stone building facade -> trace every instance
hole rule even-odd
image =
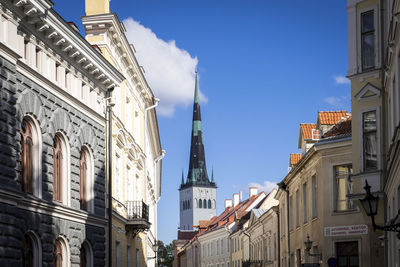
[[[50,1],[32,0],[27,1],[0,1],[0,110],[0,144],[2,153],[0,163],[0,230],[1,234],[0,247],[0,266],[52,266],[56,264],[63,266],[105,266],[105,229],[107,222],[105,215],[105,118],[104,99],[109,89],[123,80],[122,75],[114,68],[88,43],[79,34],[74,27],[62,20],[52,8]]]

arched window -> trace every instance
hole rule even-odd
[[[207,202],[205,198],[203,201],[203,208],[207,208]]]
[[[94,197],[93,188],[94,181],[93,176],[93,163],[92,154],[89,148],[84,145],[81,150],[80,161],[80,208],[89,212],[94,212],[94,205],[93,201]]]
[[[87,186],[88,174],[87,153],[84,148],[81,150],[80,163],[80,208],[84,210],[87,210]]]
[[[57,239],[55,243],[55,245],[53,255],[54,267],[62,267],[63,265],[63,261],[67,260],[65,259],[63,259],[62,247],[61,242]]]
[[[39,240],[40,240],[34,232],[28,231],[24,236],[22,242],[21,252],[22,254],[22,266],[25,267],[37,267],[41,265],[41,245]]]
[[[199,203],[199,208],[202,208],[202,200],[200,198]]]
[[[191,209],[191,203],[189,199],[188,202],[188,209]]]
[[[22,266],[25,267],[29,267],[34,266],[34,251],[33,244],[31,239],[28,235],[24,235],[24,238],[22,244]]]
[[[56,239],[53,252],[53,261],[54,267],[70,267],[70,253],[68,244],[64,238],[60,237]]]
[[[53,199],[58,202],[62,202],[62,194],[63,188],[62,190],[63,174],[63,161],[64,155],[62,147],[62,145],[60,137],[56,135],[54,139],[53,149],[54,171],[53,176],[54,174],[54,186]]]
[[[88,241],[84,241],[81,246],[80,253],[80,267],[92,267],[93,265],[93,256],[91,247]]]
[[[208,200],[208,208],[211,209],[211,200]]]
[[[31,124],[25,119],[24,119],[21,124],[21,158],[22,180],[22,189],[24,192],[32,194],[33,192],[33,160],[35,155],[33,153],[33,136]]]
[[[67,144],[67,138],[62,133],[58,132],[55,136],[53,142],[53,176],[54,180],[53,185],[53,200],[64,204],[69,206],[70,196],[69,170],[69,147]]]
[[[36,120],[32,116],[26,115],[23,119],[21,123],[20,133],[21,137],[21,183],[22,191],[27,193],[32,194],[40,198],[41,196],[41,136],[38,124]]]

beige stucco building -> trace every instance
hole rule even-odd
[[[119,20],[115,13],[111,13],[109,0],[86,0],[86,16],[82,18],[87,40],[98,49],[100,53],[122,73],[126,79],[114,89],[112,101],[116,104],[113,109],[112,134],[112,172],[113,182],[112,186],[113,210],[112,255],[111,259],[113,266],[155,266],[156,257],[153,247],[157,240],[157,203],[161,194],[161,160],[165,153],[161,147],[155,108],[159,100],[155,98],[145,78],[144,70],[136,59],[134,46],[127,40],[124,26]]]
[[[281,182],[276,198],[280,201],[280,214],[281,266],[300,266],[305,263],[312,263],[326,265],[329,258],[336,258],[341,266],[379,266],[383,259],[383,252],[377,235],[367,223],[359,208],[348,196],[355,189],[349,178],[353,171],[352,162],[351,116],[348,114],[344,117],[333,112],[319,112],[318,116],[323,122],[333,117],[337,124],[325,129],[316,126],[308,129],[303,128],[300,132],[302,142],[307,142],[307,136],[311,136],[311,129],[320,130],[320,138],[311,142],[315,143],[308,149],[304,151],[302,157],[297,163],[293,164],[291,170]],[[308,253],[304,244],[308,236],[311,242],[311,248]],[[300,146],[307,147],[307,143]]]

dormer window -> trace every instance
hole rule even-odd
[[[374,67],[375,55],[375,37],[374,16],[374,12],[373,10],[366,12],[361,14],[361,43],[362,69],[365,70],[371,69]]]

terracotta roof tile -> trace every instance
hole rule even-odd
[[[291,153],[290,156],[290,165],[294,165],[298,163],[298,160],[299,162],[301,158],[301,154]]]
[[[352,131],[351,122],[351,116],[348,116],[348,117],[341,121],[330,129],[330,130],[323,135],[323,138],[339,136],[344,135],[350,135]]]
[[[239,203],[235,206],[226,208],[221,214],[217,216],[212,218],[208,223],[207,229],[199,234],[200,235],[219,229],[228,225],[234,221],[236,217],[240,218],[244,216],[251,211],[247,211],[247,210],[261,194],[265,193],[261,191],[261,192],[256,195],[251,196],[250,198],[243,201]],[[201,222],[200,220],[199,225]]]
[[[315,129],[316,129],[316,124],[310,123],[302,123],[300,124],[301,130],[303,133],[304,139],[312,139],[312,130]]]
[[[196,231],[180,231],[179,229],[178,234],[178,240],[190,240],[195,236],[196,236],[198,232]]]
[[[318,112],[318,119],[321,125],[333,125],[337,124],[340,120],[348,116],[350,114],[346,111],[322,111]]]

